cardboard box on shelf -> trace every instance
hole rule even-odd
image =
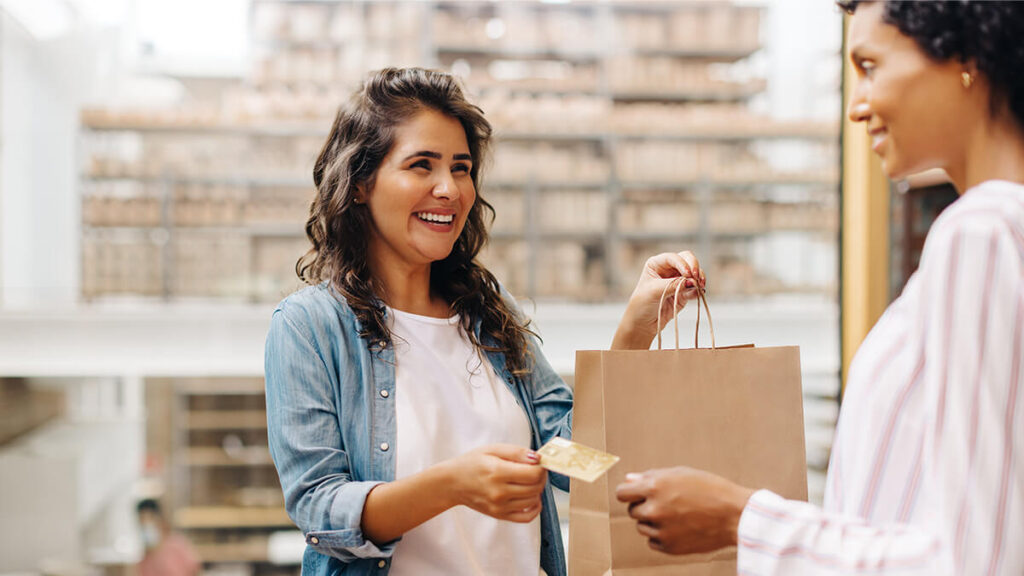
[[[162,254],[162,245],[143,235],[130,235],[123,237],[118,234],[93,234],[83,238],[82,253],[82,292],[86,300],[111,295],[160,296],[163,292],[164,270]]]
[[[695,204],[676,200],[667,202],[646,202],[642,203],[632,202],[623,204],[617,211],[619,228],[623,233],[650,233],[677,234],[681,236],[687,234],[695,234],[699,226],[699,207]]]
[[[197,232],[179,231],[173,236],[171,244],[172,263],[174,274],[171,285],[171,296],[176,297],[211,297],[245,299],[250,295],[250,249],[247,237],[242,233],[227,231],[209,231]]]
[[[545,231],[590,232],[600,233],[607,229],[608,221],[608,199],[602,190],[568,190],[554,189],[541,192],[538,210],[541,229]]]
[[[527,248],[526,243],[520,240],[492,240],[479,255],[479,260],[513,296],[519,297],[527,294],[529,279],[529,273],[527,259]]]
[[[512,233],[521,232],[525,226],[525,209],[523,192],[516,188],[490,187],[481,196],[494,207],[495,218],[491,232],[500,233]]]
[[[304,286],[303,282],[298,278],[295,267],[297,261],[313,246],[305,236],[287,237],[277,237],[270,236],[254,238],[252,244],[252,295],[257,301],[276,302]]]

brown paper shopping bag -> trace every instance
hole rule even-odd
[[[676,330],[676,349],[661,350],[660,334],[656,351],[578,351],[576,357],[574,420],[573,440],[620,456],[622,460],[603,477],[591,484],[572,479],[570,496],[569,569],[571,576],[610,575],[622,576],[685,575],[715,576],[736,575],[735,547],[706,554],[672,556],[651,550],[627,513],[627,507],[615,499],[615,489],[629,472],[684,465],[716,473],[748,487],[769,489],[789,499],[807,499],[806,470],[799,351],[797,347],[756,348],[752,346],[716,348],[707,304],[702,298],[712,335],[712,348],[678,348],[678,326]]]

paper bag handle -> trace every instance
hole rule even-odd
[[[663,328],[668,324],[662,325],[662,311],[665,298],[670,288],[675,284],[673,319],[674,323],[675,349],[679,351],[679,324],[678,320],[679,306],[679,292],[685,283],[681,277],[666,284],[659,301],[657,333],[658,350],[662,350],[662,339],[661,335]],[[701,304],[703,306],[707,315],[711,341],[711,348],[716,349],[714,328],[704,289],[698,286],[698,292],[697,315],[695,331],[694,348],[699,348],[699,333]]]

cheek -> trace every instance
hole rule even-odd
[[[374,221],[378,228],[385,229],[403,225],[408,221],[416,204],[420,199],[416,191],[416,186],[408,178],[394,177],[378,183],[371,195],[369,204]]]
[[[917,85],[908,88],[905,92],[900,104],[900,113],[897,129],[897,138],[903,141],[903,152],[930,157],[944,155],[944,152],[961,139],[967,128],[964,124],[966,119],[958,102],[962,95],[946,86],[935,86]]]
[[[467,215],[470,210],[476,202],[476,193],[474,185],[470,181],[467,183],[459,183],[459,198],[458,200],[459,210],[461,214]]]

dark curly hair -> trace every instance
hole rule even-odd
[[[955,59],[963,63],[973,63],[989,82],[992,89],[991,110],[995,113],[1006,108],[1010,111],[1019,127],[1024,129],[1024,2],[1004,0],[838,0],[837,4],[851,15],[861,3],[876,1],[883,1],[883,19],[886,23],[896,26],[901,33],[910,38],[933,60],[943,62]]]
[[[492,274],[475,261],[488,239],[485,217],[493,221],[494,209],[481,196],[481,168],[487,160],[492,130],[481,109],[467,101],[456,78],[444,72],[419,68],[387,68],[371,74],[345,105],[339,108],[329,135],[314,165],[313,176],[317,190],[305,229],[313,247],[295,263],[298,277],[310,285],[326,281],[344,297],[360,324],[362,337],[371,345],[391,340],[379,283],[371,274],[367,257],[373,222],[367,205],[355,203],[357,185],[372,189],[378,168],[394,144],[396,128],[420,111],[431,108],[459,121],[465,131],[472,162],[470,175],[478,192],[464,228],[447,258],[431,264],[431,290],[446,300],[454,312],[460,315],[463,328],[478,350],[503,352],[513,373],[528,372],[531,358],[526,339],[534,334],[501,295],[498,282]],[[472,326],[480,320],[482,338],[477,338]]]

